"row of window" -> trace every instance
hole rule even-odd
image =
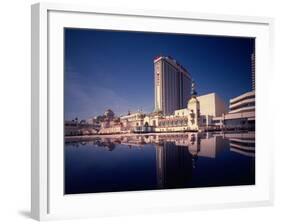
[[[231,102],[230,105],[232,105],[245,100],[250,99],[255,99],[255,96],[253,95],[249,95],[251,96],[247,96],[237,100]]]
[[[182,120],[167,121],[159,121],[159,127],[175,126],[181,126],[188,125],[188,120],[186,119],[180,119]]]
[[[255,142],[243,142],[232,140],[230,140],[230,143],[232,143],[242,146],[251,147],[255,147]]]
[[[213,125],[214,124],[218,124],[221,123],[221,120],[212,120]]]
[[[255,106],[255,102],[250,102],[252,103],[248,103],[244,104],[231,108],[231,111],[239,109],[248,107]]]

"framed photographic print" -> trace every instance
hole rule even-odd
[[[42,3],[32,5],[32,204],[32,217],[39,220],[174,211],[184,211],[190,209],[255,206],[272,204],[273,198],[272,182],[273,178],[271,137],[268,126],[273,122],[268,101],[270,93],[272,34],[273,19],[239,16],[233,16],[177,12],[114,9],[101,9],[79,6]]]

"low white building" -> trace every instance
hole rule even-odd
[[[255,91],[251,91],[243,94],[234,98],[230,99],[229,104],[229,113],[223,114],[221,116],[215,117],[212,119],[212,123],[216,126],[222,129],[233,130],[237,129],[254,130],[255,128]]]
[[[130,132],[134,131],[135,126],[136,127],[143,126],[144,124],[144,120],[145,114],[144,114],[141,112],[137,112],[133,113],[129,113],[126,115],[120,117],[120,122],[122,125],[122,130],[125,131]]]
[[[233,113],[246,112],[255,111],[255,91],[251,91],[243,94],[230,100],[229,111],[230,109],[229,113]]]

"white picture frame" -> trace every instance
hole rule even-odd
[[[273,19],[269,18],[240,16],[221,15],[181,12],[116,9],[103,9],[90,6],[39,3],[31,6],[32,20],[32,113],[31,186],[31,213],[33,218],[39,220],[107,216],[126,214],[180,211],[185,211],[189,209],[198,209],[271,205],[273,201],[273,147],[270,140],[270,134],[264,132],[273,121],[268,105],[268,99],[271,93],[270,85],[272,72],[273,26]],[[62,163],[63,149],[61,135],[63,131],[63,51],[62,47],[63,41],[62,35],[63,27],[100,28],[106,29],[148,31],[201,34],[205,34],[255,37],[257,41],[256,68],[256,151],[256,186],[219,187],[200,189],[186,189],[132,192],[104,193],[63,196]],[[179,27],[187,27],[180,30]]]

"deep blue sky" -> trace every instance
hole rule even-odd
[[[158,55],[172,56],[189,71],[196,84],[198,95],[215,92],[228,104],[229,99],[245,92],[251,90],[251,54],[254,48],[254,39],[250,38],[225,37],[177,34],[132,32],[78,29],[66,28],[65,33],[65,119],[72,119],[76,117],[84,119],[104,113],[106,109],[111,108],[117,115],[124,114],[129,110],[134,111],[141,109],[145,112],[151,112],[154,106],[153,67],[153,58]]]

